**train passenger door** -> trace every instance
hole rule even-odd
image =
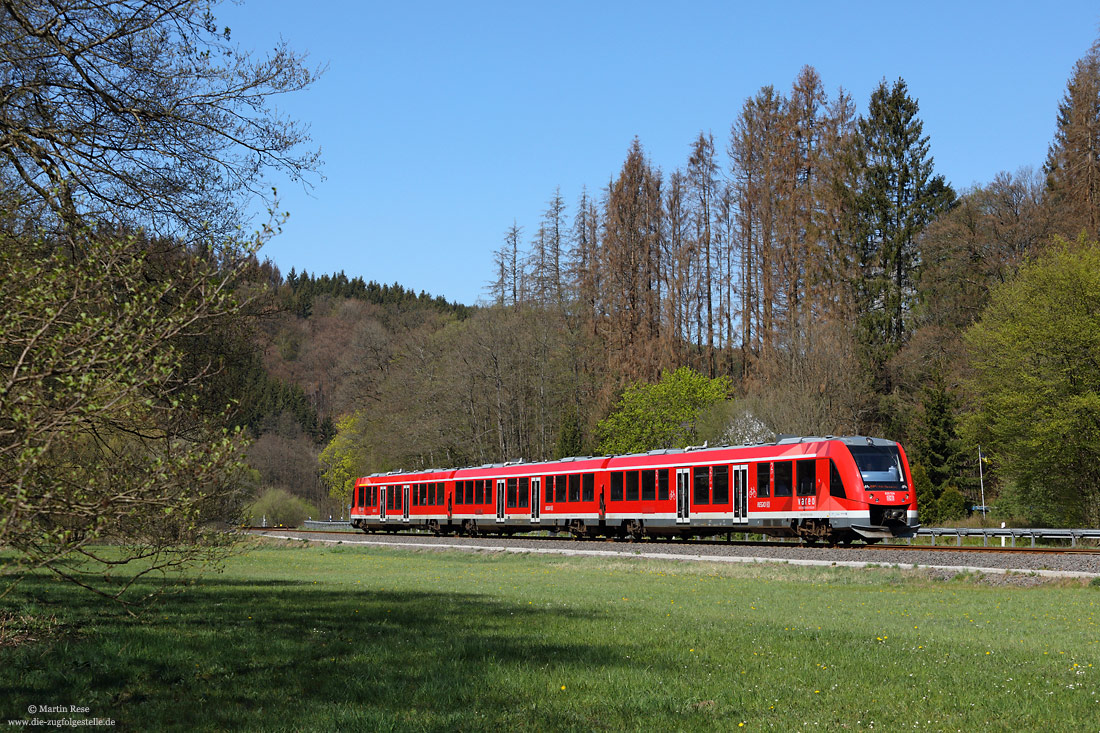
[[[500,479],[496,481],[496,502],[497,514],[496,523],[503,523],[505,520],[505,479]]]
[[[747,523],[748,519],[747,515],[748,473],[748,466],[732,466],[733,492],[733,522],[736,524],[742,524]]]
[[[530,484],[530,491],[531,523],[540,523],[541,496],[541,478],[532,478]]]
[[[690,522],[690,472],[688,468],[676,469],[676,483],[677,513],[676,524],[686,524]]]
[[[410,490],[410,485],[407,484],[403,486],[402,497],[402,515],[403,521],[408,522],[409,518]]]
[[[380,521],[385,521],[387,517],[387,500],[388,486],[381,486],[379,489],[379,517]]]

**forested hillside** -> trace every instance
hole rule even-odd
[[[1100,49],[1094,45],[1072,71],[1048,157],[1038,169],[1002,173],[989,183],[958,192],[934,170],[933,142],[924,134],[917,100],[903,79],[882,82],[861,111],[843,88],[830,95],[813,67],[805,67],[786,92],[767,86],[748,99],[722,139],[704,132],[688,145],[684,166],[667,172],[653,166],[637,138],[608,185],[569,204],[555,189],[532,232],[516,224],[506,228],[489,282],[487,304],[465,318],[442,309],[411,326],[368,326],[349,302],[326,304],[331,312],[352,308],[350,332],[323,341],[354,345],[339,395],[337,435],[321,457],[329,485],[339,494],[349,478],[374,471],[452,466],[521,458],[533,460],[597,450],[597,423],[609,415],[623,389],[686,365],[709,377],[730,377],[736,394],[717,421],[712,414],[700,437],[737,440],[739,422],[779,434],[879,434],[903,441],[920,469],[924,517],[935,520],[939,495],[960,492],[977,501],[977,445],[990,457],[988,493],[1002,496],[1006,510],[1040,521],[1099,521],[1100,496],[1094,486],[1052,498],[1031,485],[1021,462],[978,419],[985,403],[965,333],[985,315],[992,293],[1012,286],[1020,270],[1056,247],[1084,253],[1095,247],[1100,206]],[[1078,391],[1096,400],[1098,351],[1085,349]],[[382,330],[400,335],[389,352],[377,346]],[[1096,297],[1067,290],[1059,298]]]
[[[269,175],[310,186],[321,162],[305,126],[281,114],[274,98],[308,88],[319,74],[283,42],[259,56],[241,49],[203,1],[0,2],[0,60],[4,81],[0,141],[0,545],[13,550],[0,573],[14,578],[41,566],[70,579],[72,557],[93,561],[106,542],[101,590],[116,596],[109,569],[136,558],[151,573],[220,557],[228,542],[224,526],[269,515],[342,514],[350,479],[372,472],[563,456],[703,441],[761,440],[777,434],[865,433],[901,440],[913,459],[923,521],[934,522],[975,499],[981,444],[988,496],[1002,512],[1034,523],[1100,524],[1100,109],[1100,44],[1090,47],[1070,72],[1046,160],[961,191],[935,171],[935,142],[924,133],[916,91],[903,80],[884,80],[865,101],[831,88],[807,65],[786,89],[762,87],[721,132],[685,136],[683,163],[667,171],[651,162],[642,139],[625,140],[623,165],[569,201],[547,180],[548,197],[525,212],[500,211],[501,238],[484,246],[496,254],[481,303],[456,304],[414,289],[418,283],[381,285],[366,274],[282,272],[262,254],[283,217],[249,223],[248,210],[280,211]]]

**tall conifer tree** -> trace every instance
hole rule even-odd
[[[900,79],[889,87],[884,79],[872,94],[867,116],[860,119],[859,128],[863,165],[857,204],[861,233],[860,270],[854,284],[857,311],[860,315],[858,337],[864,350],[865,362],[880,394],[890,393],[892,387],[886,364],[905,342],[911,329],[911,313],[916,297],[915,274],[920,262],[918,235],[939,214],[954,203],[955,193],[940,175],[933,175],[933,160],[918,112],[918,102],[909,96],[906,83]]]
[[[1056,134],[1050,148],[1045,166],[1048,188],[1056,214],[1061,220],[1060,227],[1066,235],[1076,236],[1083,227],[1094,238],[1100,231],[1100,40],[1098,40],[1084,57],[1077,62],[1063,101],[1059,105]]]

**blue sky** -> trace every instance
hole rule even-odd
[[[786,92],[803,64],[815,66],[831,96],[841,86],[852,94],[861,113],[879,80],[904,78],[917,100],[938,171],[959,190],[1025,166],[1042,167],[1069,72],[1100,32],[1100,4],[1093,2],[766,3],[691,2],[414,3],[255,0],[220,8],[218,18],[242,48],[263,52],[281,37],[327,71],[311,90],[279,100],[280,111],[309,124],[314,143],[322,148],[324,179],[311,190],[273,178],[290,219],[264,251],[286,274],[292,267],[392,282],[469,304],[484,296],[494,253],[514,219],[530,239],[556,186],[572,208],[584,185],[596,194],[617,174],[635,135],[653,164],[668,172],[685,164],[691,141],[702,131],[713,133],[720,152],[744,100],[769,83]]]

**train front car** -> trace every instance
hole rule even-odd
[[[851,459],[838,455],[837,466],[845,486],[850,488],[848,498],[854,511],[849,512],[851,532],[869,541],[893,538],[905,538],[914,536],[919,528],[916,495],[905,452],[898,443],[886,439],[857,437],[840,439]]]

